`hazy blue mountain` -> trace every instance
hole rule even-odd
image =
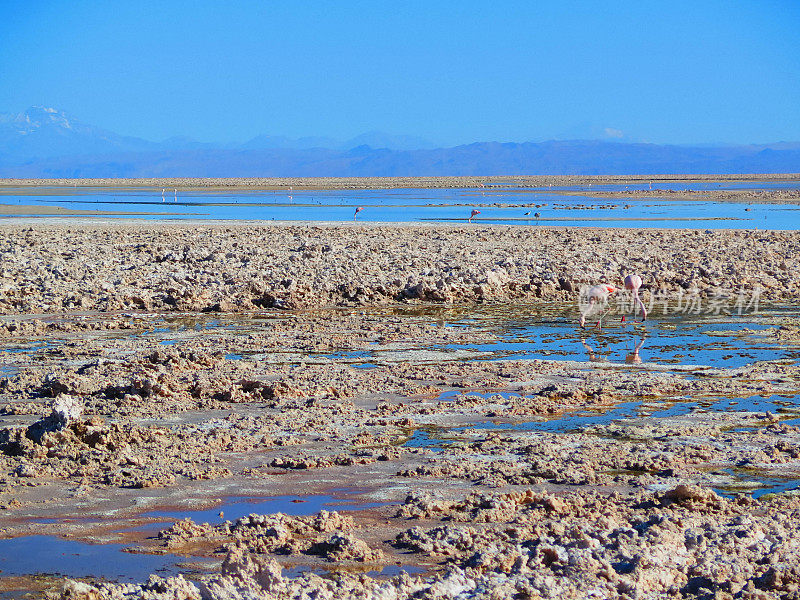
[[[396,150],[409,150],[432,149],[437,146],[429,141],[419,137],[404,135],[394,135],[376,131],[372,131],[357,136],[345,142],[339,146],[342,149],[348,149],[363,146],[368,146],[372,148]]]
[[[283,136],[260,135],[236,147],[244,149],[305,149],[320,148],[340,150],[347,150],[355,147],[367,145],[373,148],[385,148],[395,150],[403,150],[428,149],[436,147],[432,143],[419,137],[402,135],[394,135],[376,131],[372,131],[360,135],[348,140],[337,140],[327,137],[307,137],[294,139]]]
[[[74,120],[63,112],[52,108],[37,106],[17,114],[0,114],[0,157],[24,159],[82,154],[96,154],[125,151],[144,151],[158,149],[158,144],[137,138],[124,136]]]
[[[291,149],[336,148],[340,147],[341,142],[327,137],[307,137],[294,139],[283,136],[261,135],[237,146],[242,149],[255,149],[259,150],[268,149]]]
[[[236,177],[301,176],[390,176],[527,175],[678,174],[800,172],[800,143],[788,142],[760,145],[662,145],[616,141],[584,140],[513,143],[483,142],[447,148],[433,148],[421,139],[373,132],[342,142],[324,138],[291,139],[273,136],[259,136],[243,144],[223,145],[197,142],[187,138],[173,138],[160,143],[124,136],[77,122],[58,110],[36,107],[15,115],[0,115],[0,177],[42,178],[105,177]]]

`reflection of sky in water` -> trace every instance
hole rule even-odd
[[[771,318],[796,320],[796,311],[788,309],[763,309],[758,313],[744,313],[740,316],[710,315],[654,311],[644,324],[621,323],[620,315],[611,315],[604,318],[602,331],[588,325],[585,330],[577,326],[578,308],[566,306],[559,312],[525,314],[523,307],[510,308],[506,313],[477,308],[474,315],[461,317],[453,314],[453,321],[444,320],[454,325],[484,327],[501,337],[499,341],[482,344],[449,344],[445,349],[469,349],[491,352],[493,359],[514,358],[629,363],[639,346],[638,356],[642,361],[667,365],[704,365],[722,368],[735,368],[761,360],[800,359],[800,348],[784,345],[771,338],[737,334],[745,328],[757,331],[772,326]]]
[[[182,561],[204,562],[196,558],[188,559],[170,555],[156,555],[134,554],[123,551],[125,544],[92,544],[68,540],[54,536],[40,536],[39,535],[0,540],[0,570],[3,576],[38,574],[55,574],[71,577],[92,576],[124,582],[144,582],[152,572],[165,577],[187,572],[187,568],[179,566]]]
[[[722,398],[716,397],[685,399],[667,399],[657,403],[636,401],[621,403],[604,410],[588,410],[568,411],[558,417],[536,421],[503,423],[484,421],[461,428],[491,429],[560,432],[576,431],[592,425],[606,425],[615,421],[641,417],[651,417],[658,418],[683,416],[698,410],[710,412],[771,412],[777,414],[787,411],[790,415],[800,411],[800,396],[789,396],[773,395],[768,397],[756,396],[741,398]],[[788,419],[783,421],[791,424],[796,419]]]
[[[177,203],[169,192],[162,203],[160,190],[82,190],[63,188],[52,194],[6,195],[0,202],[10,204],[56,205],[71,209],[113,211],[153,212],[162,214],[145,218],[173,219],[177,218],[322,221],[352,221],[355,207],[365,207],[358,217],[359,221],[388,222],[463,220],[467,218],[472,207],[479,205],[506,204],[511,206],[478,206],[480,223],[512,223],[534,226],[541,224],[608,227],[731,228],[800,229],[800,207],[793,205],[779,205],[624,198],[615,199],[560,195],[551,192],[556,190],[573,191],[647,189],[647,183],[630,185],[578,186],[537,190],[524,189],[420,189],[308,191],[293,191],[291,196],[285,191],[179,192]],[[766,184],[744,183],[672,183],[653,184],[660,189],[729,189],[800,188],[800,182]],[[532,216],[535,212],[542,213],[538,221]],[[537,203],[544,206],[520,206]]]
[[[289,515],[298,516],[315,514],[322,510],[354,510],[372,507],[380,505],[372,503],[357,503],[351,500],[338,499],[329,495],[309,495],[305,496],[277,496],[262,498],[254,498],[232,497],[226,499],[223,503],[212,508],[195,510],[158,510],[146,513],[142,516],[177,520],[189,518],[198,523],[219,523],[227,520],[234,521],[242,517],[252,514],[272,514],[280,512]],[[223,517],[218,516],[223,511]]]
[[[93,544],[65,539],[55,536],[41,536],[37,535],[0,540],[0,571],[4,576],[34,574],[57,574],[70,577],[91,576],[125,582],[144,582],[152,572],[163,576],[183,574],[193,570],[182,563],[186,562],[212,565],[213,561],[196,557],[186,558],[170,555],[154,555],[124,552],[128,544]],[[220,505],[210,509],[190,510],[158,510],[145,513],[144,517],[164,518],[165,522],[189,517],[198,523],[208,522],[214,524],[229,520],[233,521],[248,514],[273,514],[279,512],[290,515],[311,515],[323,510],[355,510],[382,505],[374,503],[357,503],[327,495],[310,495],[306,496],[280,496],[264,498],[248,498],[234,497],[228,498]],[[219,516],[220,511],[224,512],[224,517]],[[155,527],[148,524],[147,529]]]
[[[482,421],[461,426],[438,428],[432,427],[415,430],[404,446],[426,448],[434,452],[441,452],[446,448],[464,440],[460,435],[470,430],[515,431],[561,433],[577,432],[591,426],[600,426],[636,418],[652,418],[679,417],[696,411],[721,412],[749,412],[762,413],[768,411],[778,415],[797,414],[800,409],[800,395],[773,395],[768,397],[756,396],[741,398],[699,397],[695,398],[674,398],[645,402],[640,401],[624,402],[605,409],[568,411],[555,417],[529,421]],[[732,483],[713,488],[720,494],[729,497],[741,492],[757,497],[769,493],[779,493],[800,488],[800,482],[796,476],[765,475],[754,470],[738,469],[724,469],[725,473],[734,479]],[[488,398],[497,395],[507,398],[519,395],[514,393],[469,391],[463,393]],[[753,431],[764,423],[754,423],[753,425],[736,427],[731,431]],[[451,391],[443,393],[439,400],[446,401],[454,399],[460,392]],[[785,423],[798,424],[800,418],[780,420]]]
[[[730,485],[723,485],[711,487],[722,497],[732,498],[740,492],[758,498],[766,494],[779,493],[800,489],[800,483],[796,477],[765,476],[760,472],[747,469],[723,469],[722,472],[734,478],[736,482]],[[757,487],[749,484],[756,483]]]
[[[433,305],[392,306],[358,310],[372,316],[385,315],[457,328],[472,329],[476,334],[489,333],[500,339],[484,343],[456,343],[441,345],[422,339],[407,339],[407,351],[419,350],[480,352],[473,359],[485,360],[520,359],[568,360],[601,364],[656,364],[667,368],[688,365],[735,368],[757,361],[800,358],[800,346],[779,342],[769,331],[782,324],[794,324],[798,313],[793,307],[759,306],[759,312],[728,315],[679,313],[672,305],[665,312],[661,306],[652,311],[646,323],[633,323],[629,313],[624,324],[616,311],[605,314],[602,331],[594,327],[595,319],[589,316],[585,330],[578,326],[579,311],[576,302],[535,304]],[[245,335],[264,324],[291,314],[284,311],[273,311],[255,316],[230,316],[156,317],[156,323],[144,324],[144,331],[118,332],[119,337],[147,338],[162,346],[184,343],[210,330]],[[385,360],[393,362],[403,359],[403,350],[371,343],[368,348],[335,347],[325,352],[311,352],[304,355],[309,359],[350,365],[357,368],[374,368]],[[12,373],[16,355],[33,355],[62,344],[63,339],[45,342],[13,343],[0,348],[0,355],[7,353],[7,363],[1,368]],[[261,350],[235,349],[225,355],[228,360],[261,360]],[[272,348],[271,354],[279,353],[281,348]]]
[[[501,337],[500,341],[483,344],[452,344],[445,347],[451,349],[468,348],[490,352],[492,359],[519,358],[561,359],[591,362],[592,356],[599,362],[623,364],[641,342],[640,356],[644,362],[672,365],[691,364],[733,369],[759,360],[796,359],[800,356],[800,349],[757,335],[736,335],[745,328],[758,332],[785,322],[797,322],[796,309],[783,307],[761,307],[761,312],[732,316],[657,312],[642,326],[622,325],[618,318],[606,319],[603,331],[577,328],[577,307],[563,304],[548,307],[498,306],[473,307],[471,312],[458,308],[431,310],[424,312],[431,322],[466,328],[487,329]],[[751,396],[742,398],[707,397],[695,396],[620,403],[607,409],[568,411],[553,418],[527,421],[487,420],[450,429],[417,429],[407,444],[439,451],[455,442],[454,433],[468,429],[564,433],[592,426],[644,417],[679,417],[696,411],[773,413],[789,424],[800,424],[800,395]],[[797,478],[738,473],[731,473],[735,481],[757,482],[759,486],[746,488],[746,492],[755,496],[797,489],[800,485]],[[473,390],[466,393],[487,398],[496,395],[506,398],[520,395],[509,391]],[[446,391],[437,400],[448,402],[455,399],[460,391]],[[718,488],[719,492],[729,495],[741,490],[733,486]],[[752,427],[739,427],[738,430],[752,430]]]

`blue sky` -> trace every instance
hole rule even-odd
[[[206,141],[237,141],[261,134],[347,138],[372,130],[420,136],[439,144],[601,137],[665,143],[769,142],[800,139],[800,4],[797,0],[638,2],[485,2],[347,1],[129,2],[0,0],[0,112],[18,112],[32,105],[54,106],[81,120],[121,133],[159,140],[179,134]]]

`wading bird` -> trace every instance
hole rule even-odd
[[[644,304],[639,295],[639,289],[642,284],[642,280],[640,276],[636,274],[630,274],[625,277],[624,284],[625,289],[633,292],[634,299],[641,310],[642,314],[642,321],[645,321],[647,316],[647,312]],[[634,306],[634,319],[635,317],[636,310]]]
[[[162,188],[162,203],[165,202],[165,188]]]
[[[468,221],[469,222],[471,223],[473,217],[474,217],[479,214],[481,214],[479,210],[473,209],[469,218]]]
[[[613,293],[617,291],[615,287],[605,284],[601,284],[590,287],[586,293],[585,297],[581,297],[581,305],[580,327],[585,327],[586,317],[596,312],[603,310],[608,302],[608,297]],[[603,315],[601,313],[596,325],[598,329],[603,328],[601,324]]]
[[[354,221],[356,220],[356,216],[359,212],[363,210],[363,207],[357,207],[354,214]]]

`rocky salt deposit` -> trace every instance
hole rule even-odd
[[[140,585],[47,577],[21,584],[0,579],[0,590],[30,589],[57,599],[519,598],[797,598],[800,584],[800,499],[790,491],[800,474],[800,432],[795,424],[800,368],[792,361],[761,361],[733,369],[646,363],[640,365],[538,360],[486,360],[479,347],[499,341],[497,330],[432,310],[431,306],[485,304],[573,307],[580,285],[602,281],[619,284],[628,271],[642,274],[649,294],[693,291],[706,300],[761,285],[763,302],[799,299],[798,234],[791,233],[524,229],[503,227],[110,225],[2,229],[0,352],[0,537],[38,533],[97,542],[124,541],[132,552],[215,558],[216,566],[192,578],[152,576]],[[297,516],[282,510],[226,519],[225,498],[293,497],[299,507],[312,495],[334,494],[373,505],[352,511],[330,507]],[[776,315],[760,331],[740,332],[766,344],[798,349],[797,328]],[[582,411],[599,416],[623,404],[637,406],[638,414],[585,427],[536,427]],[[770,400],[770,410],[706,410],[710,404],[752,397]],[[220,517],[181,516],[168,525],[148,510],[220,510]]]
[[[33,314],[78,311],[179,311],[238,312],[269,308],[305,308],[333,304],[373,305],[407,299],[441,302],[572,299],[580,286],[604,281],[619,284],[627,273],[637,272],[644,278],[646,291],[673,294],[692,290],[703,297],[731,298],[742,290],[760,289],[762,300],[784,300],[800,296],[800,237],[792,232],[620,230],[462,226],[256,226],[245,224],[226,226],[205,225],[141,227],[119,225],[71,228],[4,228],[0,235],[3,262],[0,272],[0,308],[6,314]]]

